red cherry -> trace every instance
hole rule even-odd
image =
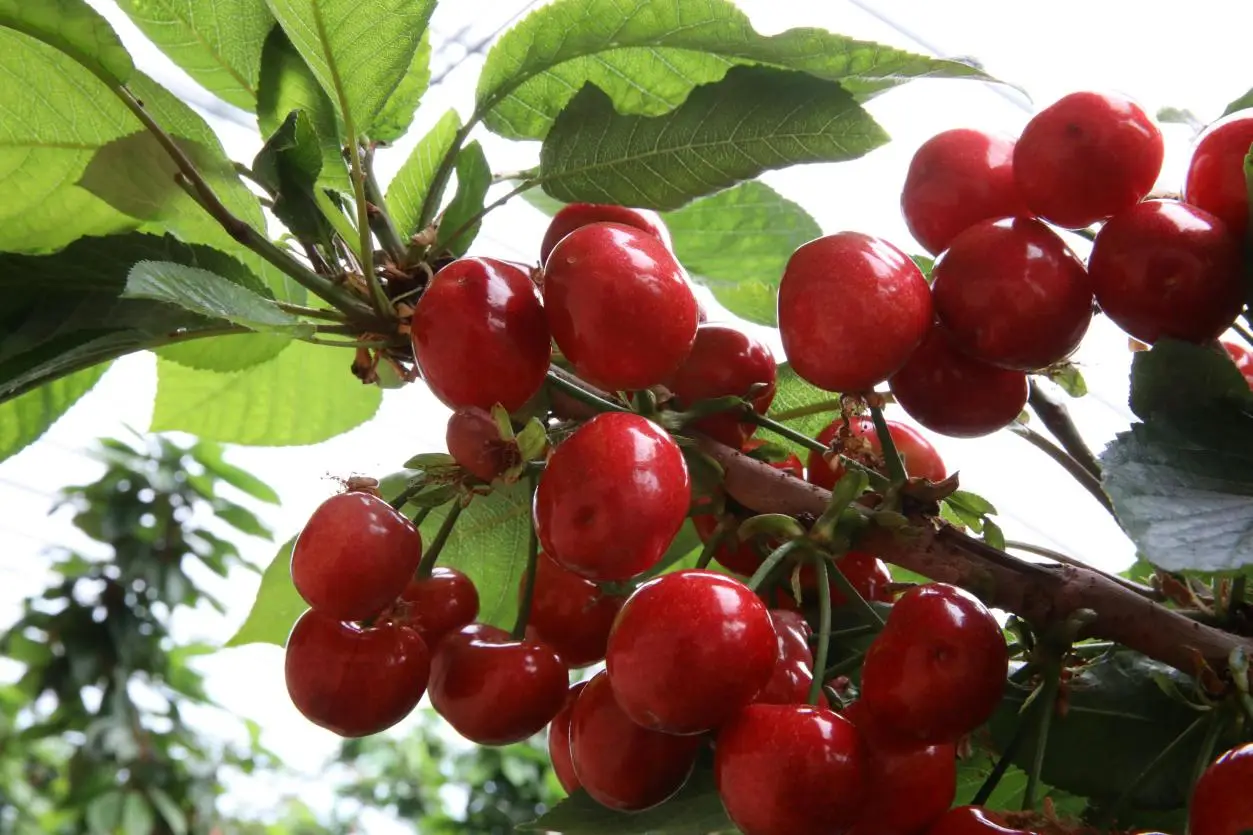
[[[937,450],[924,436],[911,426],[894,420],[887,420],[888,432],[904,461],[907,475],[912,478],[921,478],[934,482],[943,481],[947,476],[947,470]],[[873,421],[870,417],[851,417],[848,422],[850,436],[864,443],[864,448],[860,443],[841,450],[841,453],[885,473],[882,450]],[[808,481],[829,491],[844,474],[844,467],[837,457],[827,461],[822,453],[811,451],[808,458]],[[843,418],[838,418],[818,433],[817,440],[829,445],[835,441],[845,424]],[[863,453],[868,446],[869,456]]]
[[[891,573],[884,561],[864,552],[850,551],[839,559],[834,568],[842,573],[862,598],[868,601],[890,602],[892,597],[887,588],[892,581]],[[802,591],[806,599],[812,601],[816,600],[816,572],[812,565],[805,565],[801,567],[800,579]],[[798,605],[791,588],[778,588],[776,592],[776,605],[792,610]],[[832,605],[839,606],[847,603],[847,598],[835,580],[830,579],[829,586]]]
[[[846,831],[858,817],[864,793],[863,746],[853,725],[829,709],[800,705],[752,704],[740,711],[718,734],[715,750],[715,777],[719,793],[729,818],[744,835],[811,835],[820,821],[820,831],[838,833]]]
[[[641,416],[627,413],[603,413],[590,419],[555,449],[541,478],[534,502],[535,526],[543,549],[562,566],[589,579],[605,582],[627,579],[652,567],[663,555],[685,520],[690,502],[690,486],[687,468],[680,449],[664,430]]]
[[[470,257],[453,261],[438,272],[416,303],[410,326],[417,367],[433,394],[452,409],[474,405],[487,410],[498,402],[511,412],[520,409],[540,388],[546,376],[551,351],[549,328],[537,288],[523,269],[495,259]]]
[[[752,541],[741,541],[733,531],[723,542],[715,553],[714,558],[719,564],[732,571],[745,576],[751,576],[764,560]],[[711,539],[718,524],[718,516],[711,514],[700,514],[692,517],[693,524],[703,543]],[[778,546],[767,544],[767,548]]]
[[[586,666],[604,658],[610,627],[625,598],[604,594],[596,584],[561,567],[546,554],[541,554],[537,563],[536,579],[528,624],[538,637],[558,653],[567,666],[573,668]]]
[[[764,603],[746,586],[728,575],[702,570],[681,570],[646,581],[625,602],[610,633],[606,662],[617,703],[630,718],[641,726],[673,734],[696,734],[715,728],[755,697],[770,679],[778,657],[778,639]]]
[[[1208,127],[1198,139],[1188,167],[1183,192],[1184,201],[1220,218],[1236,236],[1245,237],[1249,227],[1248,192],[1244,170],[1244,160],[1253,144],[1253,108],[1235,112]]]
[[[550,724],[547,741],[550,760],[556,777],[567,794],[572,794],[580,788],[580,783],[574,770],[571,747],[571,722],[574,704],[587,682],[581,681],[571,686],[567,692],[566,698],[561,709]]]
[[[1224,348],[1232,359],[1237,368],[1245,378],[1253,390],[1253,354],[1243,345],[1224,338],[1221,343]]]
[[[643,728],[631,721],[616,703],[607,675],[602,671],[590,679],[575,703],[571,718],[570,745],[575,774],[586,792],[601,805],[620,811],[640,811],[660,804],[678,792],[687,781],[705,739],[698,736],[674,736]]]
[[[776,633],[779,651],[779,657],[769,681],[756,697],[754,702],[777,704],[806,704],[813,677],[813,659],[809,644],[812,631],[807,621],[797,612],[783,609],[770,610],[770,617]],[[820,696],[819,706],[827,707],[825,696]]]
[[[924,427],[941,434],[954,437],[976,437],[988,434],[1013,423],[1026,405],[1029,389],[1027,377],[1023,372],[1000,368],[969,357],[957,350],[946,330],[936,325],[906,365],[889,380],[890,390],[906,413]]]
[[[557,243],[574,230],[593,223],[610,222],[632,227],[653,236],[669,247],[671,243],[669,232],[662,218],[654,211],[608,204],[572,203],[563,207],[552,217],[541,244],[539,261],[545,263]]]
[[[925,835],[1033,835],[1027,831],[1014,829],[1003,825],[981,807],[971,806],[963,806],[950,809],[942,815],[925,831]]]
[[[291,573],[295,588],[310,606],[335,620],[350,621],[366,620],[380,613],[399,596],[420,561],[422,545],[420,533],[410,521],[377,496],[362,492],[349,492],[330,497],[316,509],[298,536],[292,550]]]
[[[397,621],[419,632],[430,648],[434,649],[445,635],[473,622],[479,611],[479,599],[476,587],[468,576],[454,568],[436,566],[428,577],[412,577],[402,593],[395,609]]]
[[[399,722],[418,704],[427,686],[430,669],[429,650],[418,633],[404,626],[387,623],[368,628],[342,623],[311,608],[298,618],[287,640],[284,671],[288,693],[295,707],[310,721],[343,737],[358,737],[377,733]]]
[[[873,723],[894,737],[920,744],[952,742],[977,728],[991,716],[1002,696],[1008,667],[1008,652],[1000,627],[986,607],[966,591],[947,584],[934,583],[911,588],[894,604],[886,625],[869,647],[862,670],[862,701]]]
[[[1192,835],[1236,835],[1253,829],[1253,795],[1249,792],[1253,784],[1253,743],[1247,743],[1223,753],[1207,768],[1195,785],[1189,807],[1189,821],[1188,832]]]
[[[1093,288],[1083,264],[1059,236],[1043,223],[1032,218],[1006,218],[982,221],[959,234],[933,266],[932,285],[936,313],[959,348],[974,357],[999,366],[1027,371],[1043,368],[1066,357],[1077,348],[1092,319]]]
[[[787,452],[783,458],[775,460],[767,458],[763,459],[773,467],[788,473],[798,478],[804,478],[804,467],[801,461],[794,453]],[[744,442],[741,451],[751,457],[760,457],[752,454],[768,443],[764,440],[753,438]]]
[[[1134,205],[1149,193],[1159,175],[1165,152],[1161,130],[1137,104],[1121,96],[1091,92],[1079,92],[1068,95],[1036,114],[1027,124],[1015,146],[1013,158],[1014,178],[1028,206],[1041,218],[1063,228],[1079,229],[1108,218]]]
[[[582,226],[560,240],[545,263],[544,299],[554,340],[580,375],[610,390],[642,389],[660,383],[676,370],[692,348],[698,324],[698,306],[683,269],[663,242],[644,231],[615,223],[598,223]]]
[[[538,641],[513,639],[503,630],[477,622],[449,634],[440,643],[431,662],[430,695],[432,706],[462,737],[481,745],[504,745],[523,740],[538,732],[554,718],[563,705],[568,687],[568,669],[550,647]]]
[[[1243,306],[1244,282],[1239,243],[1220,219],[1198,208],[1171,200],[1152,200],[1139,204],[1111,219],[1098,233],[1088,262],[1098,302],[1107,316],[1128,334],[1150,345],[1164,336],[1203,344],[1217,337],[1231,325]]]
[[[469,407],[456,410],[449,418],[446,433],[446,444],[450,454],[462,468],[483,481],[490,482],[521,461],[516,443],[504,440],[494,419],[489,412],[478,407]]]
[[[938,133],[920,146],[911,161],[901,196],[902,213],[912,235],[929,253],[938,254],[948,248],[949,242],[965,229],[985,219],[1009,216],[1026,216],[1030,214],[1018,190],[1013,173],[1014,140],[971,129],[955,129]]]
[[[764,386],[750,401],[757,414],[765,414],[775,397],[776,364],[768,346],[730,326],[713,324],[699,326],[691,352],[665,384],[685,408],[701,400],[725,396],[747,396],[754,385]],[[694,422],[691,427],[726,445],[739,450],[756,429],[755,424],[739,421],[730,413],[719,413]]]
[[[857,233],[847,232],[816,239],[797,248],[788,262],[779,288],[778,318],[784,351],[798,375],[821,389],[851,393],[869,391],[901,367],[927,332],[933,316],[930,288],[918,267],[900,250],[884,240]]]
[[[840,713],[857,728],[868,754],[865,762],[867,794],[861,815],[849,835],[913,835],[924,830],[950,808],[956,793],[956,748],[950,743],[920,747],[898,748],[890,741],[882,741],[869,723],[861,702],[855,701]]]

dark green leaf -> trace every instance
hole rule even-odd
[[[422,230],[417,229],[423,205],[427,200],[435,173],[441,161],[451,150],[458,138],[461,127],[460,118],[455,110],[449,110],[417,144],[387,189],[386,200],[394,222],[402,236],[408,236]]]
[[[378,387],[363,385],[351,372],[352,351],[294,342],[273,360],[237,373],[200,372],[168,361],[158,360],[158,387],[151,431],[182,430],[208,439],[231,443],[272,446],[311,444],[330,438],[356,427],[375,415],[382,398]]]
[[[275,306],[272,301],[220,275],[200,268],[182,265],[174,262],[145,260],[137,263],[130,271],[122,299],[148,299],[178,306],[192,313],[211,319],[225,320],[257,331],[276,332],[299,337],[312,336],[313,326],[298,319]]]
[[[1004,550],[1006,546],[1005,538],[1002,530],[994,521],[989,518],[985,517],[982,521],[982,537],[984,542],[988,545],[999,550]]]
[[[420,101],[428,86],[431,78],[430,64],[431,52],[430,29],[424,31],[410,67],[398,86],[385,103],[376,120],[370,136],[375,141],[387,143],[393,142],[400,138],[408,131]]]
[[[42,0],[38,3],[27,0],[0,0],[0,26],[17,31],[41,41],[73,58],[99,76],[121,84],[128,81],[134,68],[129,54],[105,18],[82,0]]]
[[[291,553],[295,538],[282,545],[262,576],[256,599],[248,615],[238,631],[226,642],[225,647],[233,647],[253,643],[268,643],[284,646],[295,620],[309,607],[300,596],[292,583],[290,569]]]
[[[1227,105],[1222,115],[1226,116],[1241,110],[1248,108],[1253,107],[1253,89],[1251,89],[1244,94]]]
[[[214,443],[201,440],[189,449],[189,453],[210,474],[252,497],[261,501],[272,504],[279,504],[279,496],[273,489],[251,473],[223,460],[221,447]]]
[[[759,182],[746,182],[688,204],[663,216],[672,237],[675,253],[696,282],[709,288],[721,304],[737,316],[759,324],[772,326],[776,324],[777,289],[788,260],[798,246],[822,235],[820,227],[800,205],[781,196],[769,186]]]
[[[1195,686],[1191,679],[1165,665],[1128,650],[1105,655],[1077,671],[1067,684],[1068,711],[1053,718],[1041,776],[1043,781],[1062,790],[1087,797],[1115,799],[1149,762],[1201,715],[1179,699],[1167,695],[1156,682],[1162,678],[1186,694]],[[1195,733],[1152,771],[1131,796],[1132,804],[1147,809],[1172,809],[1186,803],[1193,769],[1204,735]],[[1019,720],[1018,712],[1031,690],[1010,684],[1005,699],[989,725],[997,746],[1006,744]],[[1029,767],[1032,746],[1026,744],[1014,761],[1019,767]]]
[[[417,469],[425,471],[444,469],[451,469],[457,466],[456,461],[452,456],[446,453],[420,453],[409,458],[403,466],[408,469]]]
[[[1163,338],[1157,342],[1151,350],[1138,352],[1132,361],[1130,406],[1137,416],[1146,421],[1159,414],[1174,417],[1215,406],[1221,407],[1228,404],[1245,408],[1253,407],[1253,392],[1228,354],[1224,350]]]
[[[1253,456],[1247,439],[1253,438],[1253,416],[1240,412],[1230,422],[1241,427],[1234,436],[1214,436],[1208,443],[1191,440],[1163,425],[1139,424],[1118,436],[1102,454],[1103,486],[1113,502],[1118,519],[1145,559],[1167,570],[1226,571],[1253,564]]]
[[[777,374],[776,394],[771,406],[769,416],[805,435],[816,437],[823,429],[840,415],[838,396],[817,388],[799,377],[792,369],[788,362],[778,365]],[[760,429],[759,434],[778,443],[801,456],[803,461],[810,450],[782,437],[773,435],[766,429]],[[796,417],[786,417],[790,412],[809,412]]]
[[[461,227],[482,211],[487,192],[491,184],[492,176],[489,164],[480,144],[475,140],[461,149],[456,160],[457,189],[441,220],[437,240],[437,250],[448,249],[451,254],[458,257],[467,251],[478,233],[481,223],[481,217],[462,232]],[[459,234],[455,240],[450,237],[454,234]]]
[[[351,189],[347,166],[343,156],[340,136],[342,132],[334,106],[302,58],[280,27],[274,27],[264,45],[261,61],[257,106],[258,122],[262,132],[267,137],[274,134],[292,111],[302,111],[312,124],[318,136],[322,153],[321,184],[328,188],[346,191]]]
[[[624,116],[616,112],[612,100],[596,87],[586,85],[558,116],[541,149],[540,179],[546,192],[561,200],[607,202],[664,210],[678,208],[695,198],[710,194],[770,170],[804,162],[833,162],[857,158],[887,141],[887,135],[841,86],[808,75],[758,67],[739,67],[728,72],[722,81],[696,88],[680,107],[660,117]]]
[[[101,364],[62,378],[0,405],[0,461],[12,456],[42,436],[64,413],[93,388],[107,368],[107,364]]]
[[[371,135],[389,98],[410,71],[420,41],[435,6],[434,0],[266,0],[272,12],[329,97],[345,126],[351,122],[359,134]]]
[[[512,139],[544,139],[558,114],[585,82],[591,82],[608,94],[619,114],[657,116],[680,106],[696,86],[721,80],[731,66],[754,63],[806,72],[823,79],[843,82],[849,90],[862,97],[914,78],[926,76],[987,78],[979,70],[961,63],[937,60],[811,28],[790,30],[768,38],[754,31],[747,16],[728,0],[561,0],[541,7],[499,39],[489,54],[476,90],[477,111],[486,112],[488,128]]]
[[[995,515],[997,511],[994,505],[986,499],[979,495],[969,491],[957,490],[947,496],[945,501],[956,508],[977,516]]]
[[[279,128],[270,138],[254,160],[253,171],[257,177],[274,195],[273,213],[295,235],[306,240],[325,240],[330,231],[328,223],[315,202],[314,190],[320,177],[323,163],[320,140],[312,122],[304,112],[299,110],[291,112]]]
[[[141,30],[174,62],[205,88],[231,104],[248,111],[256,110],[262,46],[275,21],[262,0],[119,0],[119,4]]]
[[[642,812],[628,813],[613,811],[591,799],[584,791],[580,790],[559,803],[537,820],[519,827],[523,831],[556,833],[560,835],[651,835],[658,832],[667,835],[706,835],[734,830],[718,795],[712,768],[699,764],[687,784],[678,794],[661,805]]]

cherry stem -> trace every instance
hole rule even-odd
[[[838,397],[787,410],[771,413],[770,418],[776,421],[784,421],[829,412],[839,411],[841,407],[841,401]]]
[[[364,174],[364,188],[367,205],[367,214],[371,227],[381,246],[393,260],[399,263],[404,259],[407,248],[388,211],[383,191],[380,187],[374,171],[374,148],[371,144],[366,149],[363,162]]]
[[[763,562],[748,581],[747,585],[752,591],[757,591],[771,573],[795,550],[805,547],[808,543],[802,539],[794,539],[784,543],[774,550]]]
[[[787,439],[807,449],[821,453],[829,452],[830,448],[825,444],[772,419],[749,410],[742,416],[745,420]],[[846,456],[840,455],[840,462],[847,468],[862,471],[870,478],[871,487],[881,493],[891,486],[889,479],[872,469]]]
[[[1253,347],[1253,332],[1251,332],[1241,324],[1237,321],[1233,322],[1231,327],[1249,346]]]
[[[1238,574],[1233,580],[1227,596],[1225,614],[1229,623],[1235,623],[1240,615],[1240,611],[1243,606],[1246,592],[1246,575]]]
[[[420,527],[420,526],[434,509],[433,507],[423,507],[415,513],[411,520],[415,527]]]
[[[1082,486],[1112,515],[1116,515],[1111,501],[1104,491],[1098,478],[1067,452],[1027,426],[1015,423],[1007,427],[1010,432],[1024,439],[1045,453],[1062,467]]]
[[[708,541],[704,545],[694,568],[700,570],[706,569],[721,546],[730,536],[736,527],[735,519],[728,514],[720,521]]]
[[[464,507],[460,501],[453,501],[434,539],[423,556],[414,576],[420,578],[425,578],[429,577],[441,552],[448,540],[455,524]]]
[[[1030,379],[1028,404],[1035,415],[1067,452],[1096,478],[1101,479],[1102,471],[1099,461],[1083,439],[1066,406],[1052,397],[1038,383],[1035,379]]]
[[[276,301],[272,303],[280,310],[296,315],[335,322],[344,323],[348,321],[347,317],[337,310],[329,308],[317,308],[281,301]]]
[[[1209,716],[1203,713],[1198,717],[1156,754],[1120,793],[1112,805],[1101,814],[1099,827],[1103,829],[1114,824],[1119,814],[1128,802],[1135,791],[1153,772],[1158,766],[1170,756],[1197,730],[1202,727]]]
[[[824,671],[822,675],[823,681],[829,681],[836,677],[843,675],[860,666],[863,662],[866,654],[866,650],[859,650],[851,656],[833,664]]]
[[[1060,686],[1061,672],[1060,662],[1050,661],[1044,669],[1044,679],[1038,699],[1040,711],[1034,743],[1032,761],[1028,776],[1021,808],[1025,811],[1031,811],[1035,809],[1041,774],[1050,730]]]
[[[1025,723],[1018,723],[1011,738],[985,779],[969,803],[969,805],[982,806],[987,802],[1012,764],[1025,738]]]
[[[822,692],[822,687],[825,677],[818,672],[826,670],[830,641],[832,610],[826,554],[816,552],[813,559],[818,587],[819,613],[818,639],[814,661],[813,674],[808,695],[808,704],[817,705]]]
[[[613,411],[625,412],[630,410],[623,406],[612,402],[592,392],[575,382],[575,378],[567,372],[556,367],[550,367],[547,373],[548,384],[584,404],[595,408],[598,412]]]
[[[863,624],[856,626],[832,631],[830,634],[831,640],[837,640],[857,637],[880,631],[876,626],[868,624]]]
[[[1208,720],[1208,725],[1192,775],[1189,787],[1193,787],[1212,762],[1219,737],[1226,725],[1225,716],[1221,709],[1212,710]],[[1189,791],[1189,798],[1193,792]]]
[[[450,234],[444,241],[444,248],[448,247],[476,224],[480,223],[489,213],[503,205],[514,197],[532,188],[538,184],[538,180],[524,180],[517,186],[501,197],[484,207],[465,221]]]
[[[892,485],[903,485],[908,479],[904,462],[891,435],[881,407],[876,403],[872,402],[869,407],[872,419],[885,461],[888,475]]]
[[[399,511],[406,505],[411,498],[424,489],[427,485],[424,479],[417,479],[410,483],[396,496],[388,504],[395,510]]]
[[[535,588],[538,562],[539,548],[538,536],[535,527],[531,524],[528,545],[527,561],[518,613],[512,633],[513,640],[522,640],[525,635],[531,611]],[[529,482],[533,496],[537,481],[535,477],[530,477]]]
[[[837,585],[845,598],[857,611],[862,620],[876,630],[881,629],[885,623],[883,618],[852,584],[841,570],[837,563],[833,572],[828,573],[829,579]]]

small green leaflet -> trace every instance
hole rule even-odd
[[[278,332],[297,337],[312,336],[314,327],[281,310],[265,297],[208,270],[163,261],[140,261],[130,272],[122,298],[143,298],[166,302],[206,317],[223,319],[256,331]]]
[[[444,157],[450,152],[458,138],[461,127],[460,118],[455,110],[449,110],[443,116],[418,143],[389,185],[385,198],[395,224],[403,238],[418,232],[423,205],[427,202],[435,173]]]
[[[233,647],[253,643],[269,643],[283,646],[297,618],[309,607],[299,595],[292,583],[290,569],[291,554],[295,541],[294,537],[282,545],[262,575],[259,589],[251,610],[238,631],[226,642],[225,647]]]
[[[274,194],[272,212],[295,235],[308,240],[327,240],[330,232],[328,223],[316,203],[314,193],[323,165],[323,152],[317,132],[311,120],[303,111],[292,111],[254,159],[253,171],[260,182]]]
[[[477,235],[482,222],[481,217],[463,230],[463,226],[482,211],[487,193],[492,181],[492,175],[488,161],[479,142],[474,141],[462,148],[458,155],[456,163],[457,186],[456,191],[440,222],[437,240],[437,249],[447,248],[452,255],[458,257],[466,253]],[[450,237],[456,233],[456,240]]]

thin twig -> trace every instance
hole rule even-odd
[[[1028,404],[1035,415],[1061,445],[1064,450],[1099,481],[1102,471],[1098,459],[1085,442],[1065,405],[1055,400],[1043,390],[1035,379],[1029,381],[1029,393]]]
[[[1111,515],[1115,515],[1112,502],[1101,486],[1099,479],[1063,449],[1029,427],[1015,423],[1008,426],[1008,431],[1024,439],[1045,453],[1060,465],[1104,507]]]
[[[375,147],[371,145],[366,151],[364,163],[365,177],[365,192],[368,203],[368,213],[371,226],[382,247],[394,261],[399,262],[405,258],[406,246],[389,213],[384,195],[375,176],[373,163]]]
[[[274,301],[275,306],[284,311],[296,315],[343,323],[348,321],[347,317],[337,310],[325,308],[317,308],[281,301]]]

